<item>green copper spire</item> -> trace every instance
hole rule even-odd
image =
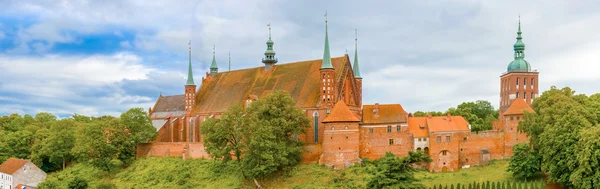
[[[515,50],[514,56],[514,60],[508,65],[507,70],[509,72],[529,72],[531,71],[531,67],[529,63],[524,59],[525,54],[524,56],[525,45],[522,41],[520,20],[520,16],[519,15],[519,20],[517,36],[517,41],[514,45],[514,52]]]
[[[330,52],[328,37],[328,33],[327,18],[327,13],[325,13],[326,32],[325,41],[324,53],[322,62],[322,66],[321,69],[333,69]]]
[[[278,62],[278,60],[275,56],[276,54],[274,50],[273,51],[273,46],[274,42],[271,39],[271,25],[270,23],[267,25],[269,29],[269,38],[266,43],[267,45],[267,49],[264,54],[265,56],[262,60],[262,61],[265,65],[265,70],[269,70],[272,66]]]
[[[192,70],[191,52],[191,40],[188,45],[189,45],[189,59],[188,74],[187,81],[186,85],[188,86],[195,85],[194,82]]]
[[[361,78],[360,73],[359,65],[358,60],[357,42],[357,30],[355,30],[355,53],[353,69],[355,79],[356,78]]]
[[[217,71],[218,73],[218,68],[215,56],[215,46],[213,46],[213,57],[212,62],[210,68],[210,72],[212,76],[216,75]]]

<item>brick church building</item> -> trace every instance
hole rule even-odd
[[[428,165],[428,169],[435,172],[456,171],[462,167],[487,164],[491,159],[503,159],[512,156],[512,146],[521,142],[527,142],[528,138],[522,133],[517,132],[517,126],[525,111],[534,112],[529,105],[538,93],[538,72],[532,71],[530,65],[524,58],[524,45],[519,24],[517,41],[514,46],[514,59],[509,65],[506,72],[500,76],[500,118],[493,125],[493,130],[478,132],[471,132],[470,125],[463,117],[450,115],[442,116],[414,117],[399,104],[382,104],[362,105],[362,79],[359,69],[358,49],[355,42],[355,53],[352,61],[348,54],[337,57],[331,57],[326,21],[323,59],[278,64],[269,27],[269,38],[266,43],[267,49],[262,60],[265,66],[223,72],[219,72],[214,53],[210,70],[202,79],[199,88],[195,83],[192,72],[191,47],[187,81],[184,87],[184,95],[160,96],[154,106],[149,109],[149,114],[156,129],[159,134],[153,143],[139,145],[137,153],[138,157],[163,157],[208,158],[203,145],[199,124],[208,118],[217,118],[232,105],[238,103],[248,106],[254,101],[276,90],[287,91],[311,121],[311,125],[299,139],[305,143],[302,163],[317,162],[337,169],[347,167],[366,159],[376,159],[384,156],[387,151],[400,156],[406,155],[411,151],[422,150],[432,158],[433,162]]]

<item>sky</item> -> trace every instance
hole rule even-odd
[[[194,77],[197,84],[207,71],[212,59],[213,45],[216,45],[216,58],[222,72],[227,70],[228,53],[231,53],[232,70],[261,66],[268,36],[267,24],[271,23],[274,48],[281,63],[323,58],[325,28],[324,15],[327,11],[330,45],[333,58],[347,53],[354,58],[355,29],[358,30],[358,49],[360,68],[363,79],[363,104],[384,103],[399,103],[408,111],[442,111],[466,101],[486,100],[499,107],[499,78],[513,59],[513,50],[520,14],[526,60],[539,72],[540,93],[554,86],[561,88],[567,85],[579,93],[590,95],[600,91],[600,5],[594,0],[570,1],[558,0],[516,1],[474,1],[470,0],[434,1],[289,0],[158,0],[154,1],[132,0],[113,1],[59,0],[0,0],[0,105],[0,115],[48,112],[64,118],[74,113],[93,116],[118,115],[130,108],[139,107],[146,109],[153,106],[158,96],[182,94],[186,80],[188,57],[188,41],[192,41],[192,57]]]

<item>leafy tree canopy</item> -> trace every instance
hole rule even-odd
[[[507,171],[512,172],[513,176],[517,178],[521,178],[524,179],[532,177],[535,174],[541,171],[541,160],[539,155],[536,150],[535,150],[527,143],[521,143],[513,146],[513,155],[510,160],[509,167],[508,165]]]
[[[394,188],[417,189],[425,188],[413,174],[416,170],[413,166],[414,163],[421,162],[430,162],[432,161],[429,156],[425,155],[421,150],[416,152],[409,152],[409,155],[404,157],[398,157],[388,151],[385,156],[375,161],[376,168],[371,171],[372,177],[366,186],[369,188]]]

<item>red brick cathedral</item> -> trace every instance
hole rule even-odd
[[[159,157],[208,158],[202,140],[202,134],[198,128],[199,124],[208,118],[217,118],[232,105],[238,103],[248,106],[254,101],[276,90],[283,90],[288,92],[296,102],[297,107],[301,108],[312,121],[310,126],[302,136],[297,137],[305,143],[305,151],[302,161],[306,163],[317,162],[337,169],[347,167],[360,162],[364,159],[377,159],[389,152],[402,156],[409,152],[422,150],[432,158],[433,162],[428,165],[429,171],[455,171],[475,165],[484,165],[493,159],[503,159],[512,156],[512,145],[529,140],[524,134],[517,132],[517,125],[524,111],[533,111],[529,105],[538,93],[538,72],[532,71],[530,65],[524,58],[525,46],[522,41],[520,23],[517,40],[514,46],[514,59],[509,65],[507,71],[501,75],[500,106],[501,113],[492,130],[475,133],[471,132],[469,123],[461,116],[441,116],[415,117],[405,111],[400,104],[384,104],[362,105],[362,79],[359,69],[357,42],[353,62],[347,54],[331,58],[326,21],[323,59],[278,64],[269,27],[269,38],[266,43],[267,49],[262,60],[265,66],[224,72],[219,72],[214,53],[210,70],[202,79],[198,89],[193,78],[191,57],[188,66],[188,76],[184,95],[160,96],[154,106],[148,110],[152,121],[159,134],[153,143],[140,145],[138,149],[138,157],[154,156]]]

